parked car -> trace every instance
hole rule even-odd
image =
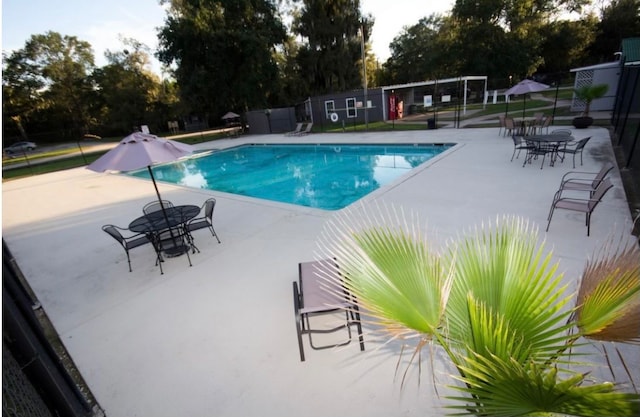
[[[3,150],[6,154],[10,155],[18,153],[21,153],[25,151],[31,151],[37,148],[37,146],[34,142],[30,142],[25,141],[21,142],[18,142],[11,145]]]

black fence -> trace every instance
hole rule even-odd
[[[615,134],[614,143],[619,146],[623,154],[621,168],[625,168],[635,172],[635,177],[640,179],[640,145],[638,144],[640,133],[640,66],[624,66],[622,72],[612,119],[612,123]]]

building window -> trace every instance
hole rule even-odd
[[[356,99],[354,98],[347,98],[346,101],[346,106],[347,118],[353,118],[357,117]]]
[[[333,100],[327,100],[329,101],[325,101],[325,118],[328,119],[330,118],[332,112],[333,114],[335,109],[335,104]]]

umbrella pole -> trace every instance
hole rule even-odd
[[[170,224],[169,219],[167,214],[158,188],[152,171],[151,166],[147,167],[155,189],[161,209],[163,213],[167,226]],[[173,231],[171,227],[169,227],[169,231],[174,244],[174,247],[177,246],[176,239],[173,233]]]
[[[523,122],[525,117],[526,101],[526,93],[522,96],[524,97],[523,104],[523,112],[522,114]]]

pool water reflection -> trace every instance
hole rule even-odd
[[[207,189],[328,210],[336,210],[345,207],[377,189],[391,182],[428,160],[454,146],[454,144],[422,145],[263,145],[250,144],[213,152],[172,163],[153,167],[153,172],[157,180],[200,189]],[[147,169],[129,173],[134,176],[149,178]]]

